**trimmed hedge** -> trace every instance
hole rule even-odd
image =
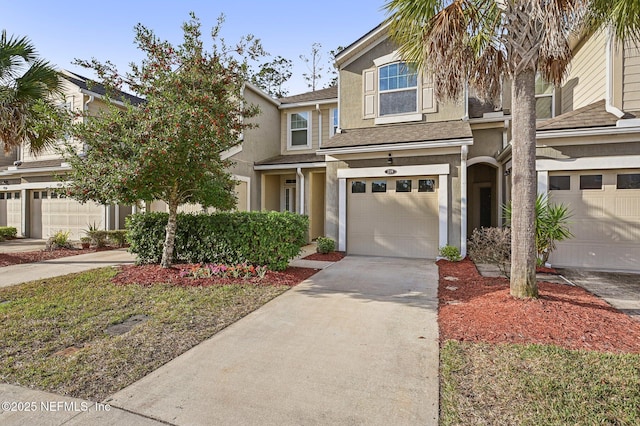
[[[266,265],[272,270],[284,270],[288,266],[289,260],[298,255],[302,246],[307,243],[308,217],[286,212],[221,212],[210,214],[178,213],[174,258],[176,263],[200,263],[211,262],[227,264],[235,264],[246,262],[256,265]],[[161,260],[168,214],[160,212],[133,214],[127,218],[127,239],[130,244],[130,251],[137,254],[139,263],[157,263]]]
[[[0,241],[3,241],[4,239],[11,238],[15,238],[17,235],[17,229],[14,227],[0,226]]]

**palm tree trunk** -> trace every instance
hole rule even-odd
[[[512,159],[512,216],[511,220],[512,234],[510,289],[511,295],[518,298],[538,298],[538,291],[536,279],[535,208],[537,185],[535,162],[536,152],[536,120],[535,97],[535,71],[531,69],[526,69],[513,75],[512,92],[512,130],[513,134]]]
[[[166,228],[166,233],[161,262],[161,266],[164,268],[168,268],[172,266],[174,253],[175,237],[177,226],[177,216],[178,202],[172,198],[168,203],[169,207],[169,213],[168,222]]]

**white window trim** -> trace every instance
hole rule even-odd
[[[380,91],[380,68],[405,61],[397,60],[385,63],[377,67],[376,80],[376,88],[377,112],[374,124],[384,124],[411,121],[422,121],[422,115],[419,108],[421,101],[420,91],[418,89],[422,86],[422,82],[420,72],[417,73],[416,84],[415,88],[416,94],[416,100],[415,111],[396,114],[391,114],[381,115],[380,98],[382,93],[391,93],[405,91],[409,91],[411,87],[395,89]]]
[[[298,112],[287,113],[287,150],[306,150],[312,148],[312,111],[298,111]],[[307,119],[307,144],[299,146],[293,146],[292,141],[291,116],[294,114],[299,114],[302,113],[306,113],[308,118]]]
[[[554,84],[548,83],[553,89],[551,93],[538,94],[534,94],[536,100],[539,99],[547,97],[551,98],[551,116],[547,118],[535,118],[538,120],[547,120],[556,116],[555,105],[555,96],[556,88]],[[536,75],[537,79],[538,75]]]
[[[329,121],[329,136],[332,137],[336,134],[336,129],[339,128],[339,113],[338,116],[338,122],[335,130],[334,127],[334,113],[337,113],[338,109],[339,108],[330,108]]]

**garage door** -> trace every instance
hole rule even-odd
[[[423,177],[411,177],[360,179],[350,179],[347,183],[347,250],[349,254],[423,258],[435,258],[438,253],[439,222],[438,207],[437,178],[425,176]]]
[[[4,226],[15,227],[19,234],[21,229],[22,208],[21,192],[16,191],[14,192],[0,192],[0,226]]]
[[[104,206],[91,202],[82,204],[73,199],[62,196],[50,191],[31,191],[30,209],[31,213],[30,230],[30,238],[47,238],[61,230],[70,232],[70,238],[76,240],[83,236],[89,225],[104,227]]]
[[[553,252],[550,260],[553,265],[613,269],[640,270],[640,170],[597,170],[599,171],[558,172],[549,173],[549,182],[551,202],[567,204],[572,212],[571,223],[571,230],[574,235],[572,239],[557,244],[557,250]]]

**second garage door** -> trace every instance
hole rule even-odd
[[[89,226],[103,227],[104,206],[91,202],[82,204],[73,199],[64,197],[52,191],[31,191],[31,215],[30,234],[31,238],[47,238],[59,231],[70,231],[70,238],[76,240],[83,236]]]
[[[377,178],[367,179],[350,179],[347,183],[347,250],[349,254],[421,258],[434,258],[438,255],[439,221],[439,212],[437,178],[425,176],[421,177]]]

